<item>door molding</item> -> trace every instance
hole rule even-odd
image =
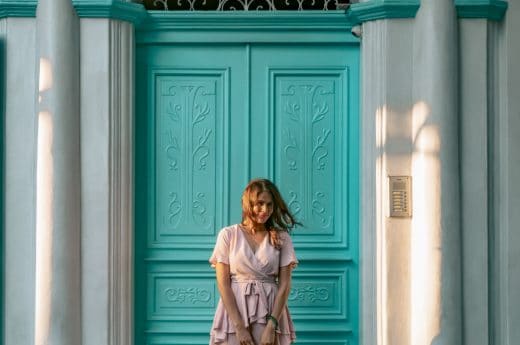
[[[311,11],[289,12],[234,12],[226,13],[205,12],[199,13],[174,11],[176,12],[149,12],[147,19],[136,28],[135,42],[138,50],[156,44],[208,43],[212,44],[241,43],[282,43],[286,44],[317,43],[359,46],[360,40],[351,34],[353,24],[343,11]],[[363,341],[372,338],[363,334],[367,324],[377,324],[373,320],[377,314],[376,306],[373,300],[375,296],[368,293],[358,295],[363,299],[359,301],[359,321],[357,333]],[[368,275],[362,274],[362,268],[360,264],[358,270],[359,275],[358,290],[376,291],[377,280],[372,278],[376,274]],[[359,243],[358,258],[362,261],[367,257],[376,257],[376,247],[372,245],[363,246],[361,239],[361,223],[358,222]],[[145,168],[136,166],[136,210],[141,208],[137,200],[142,199],[139,183],[145,183],[146,177],[139,177]],[[146,74],[138,69],[136,75],[137,85],[142,78],[147,78]],[[146,223],[146,219],[142,219],[136,214],[136,228]],[[143,119],[138,119],[137,128],[144,124]],[[303,30],[310,31],[310,35],[302,37]],[[136,313],[145,312],[136,304]],[[147,66],[146,68],[158,68],[162,66]],[[141,90],[137,92],[138,97],[145,90]],[[136,242],[143,240],[136,236]],[[135,148],[141,147],[138,141]],[[138,118],[140,110],[136,108]],[[354,177],[359,175],[356,170]],[[325,41],[320,38],[326,37]],[[359,189],[365,188],[360,185]],[[361,153],[357,152],[356,157]],[[140,326],[136,324],[136,329]],[[370,339],[367,343],[371,344]]]

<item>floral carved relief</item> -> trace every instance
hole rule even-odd
[[[209,302],[211,298],[211,294],[207,289],[201,288],[189,287],[191,288],[167,288],[164,292],[167,301],[174,303],[183,304],[189,303],[190,304],[197,304]]]
[[[178,194],[174,192],[170,192],[170,197],[168,211],[170,225],[174,226],[174,227],[178,225],[180,218],[179,216],[182,210],[182,205],[178,197]]]
[[[289,193],[291,209],[301,211],[301,219],[311,220],[315,228],[327,229],[332,223],[333,212],[331,199],[333,194],[331,179],[334,178],[334,169],[330,166],[333,161],[334,131],[334,107],[336,94],[333,81],[320,78],[282,78],[279,97],[281,104],[281,137],[282,145],[281,152],[285,168],[283,174],[287,176],[290,187]]]
[[[330,297],[330,293],[328,289],[324,287],[315,286],[311,285],[306,285],[299,287],[293,287],[289,295],[288,300],[292,302],[296,301],[301,302],[307,302],[314,303],[318,301],[327,301]]]
[[[213,187],[206,182],[213,179],[215,169],[214,162],[214,145],[216,90],[215,79],[195,78],[191,80],[185,77],[180,78],[172,77],[163,79],[162,101],[164,105],[163,136],[163,147],[168,167],[172,174],[171,178],[175,186],[170,195],[170,205],[168,210],[169,224],[175,228],[181,226],[186,229],[191,225],[206,228],[211,226],[212,218],[208,216],[208,212],[213,212],[212,205],[208,203],[208,197],[214,194]]]
[[[298,215],[302,209],[302,207],[300,201],[298,200],[298,196],[297,192],[293,191],[290,191],[289,194],[289,199],[288,206],[294,216],[298,216]]]

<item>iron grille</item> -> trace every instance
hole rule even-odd
[[[147,10],[185,11],[262,11],[297,10],[301,11],[306,10],[339,10],[347,8],[351,0],[143,0],[142,2]]]

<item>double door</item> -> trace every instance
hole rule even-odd
[[[275,181],[294,214],[305,225],[292,233],[300,264],[294,272],[289,304],[297,330],[297,344],[353,345],[358,343],[358,175],[358,45],[314,43],[295,44],[257,43],[190,44],[148,44],[137,49],[136,172],[136,277],[135,294],[136,344],[159,345],[207,344],[213,314],[219,297],[213,272],[207,261],[220,228],[241,221],[241,192],[251,177],[266,177]]]

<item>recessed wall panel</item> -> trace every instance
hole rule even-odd
[[[217,297],[218,297],[213,275],[201,274],[187,274],[182,272],[170,271],[171,272],[150,273],[149,278],[149,307],[148,320],[183,320],[186,316],[210,318],[216,306]]]
[[[156,139],[155,162],[155,229],[153,239],[153,243],[171,243],[177,245],[184,242],[197,243],[212,243],[215,232],[215,227],[222,215],[222,204],[219,198],[224,187],[222,169],[223,165],[222,158],[224,146],[222,131],[224,116],[225,90],[227,82],[227,71],[212,71],[182,70],[156,75],[156,125],[155,129]]]
[[[346,185],[346,177],[343,173],[343,163],[346,156],[343,143],[347,139],[342,135],[344,130],[341,125],[341,117],[345,115],[340,106],[344,101],[344,86],[346,70],[288,69],[270,68],[270,91],[273,102],[273,119],[275,136],[275,171],[276,179],[293,213],[305,226],[305,236],[299,237],[299,241],[319,244],[347,246],[345,232],[346,218],[344,212],[337,212],[345,207],[343,189],[339,187]]]

